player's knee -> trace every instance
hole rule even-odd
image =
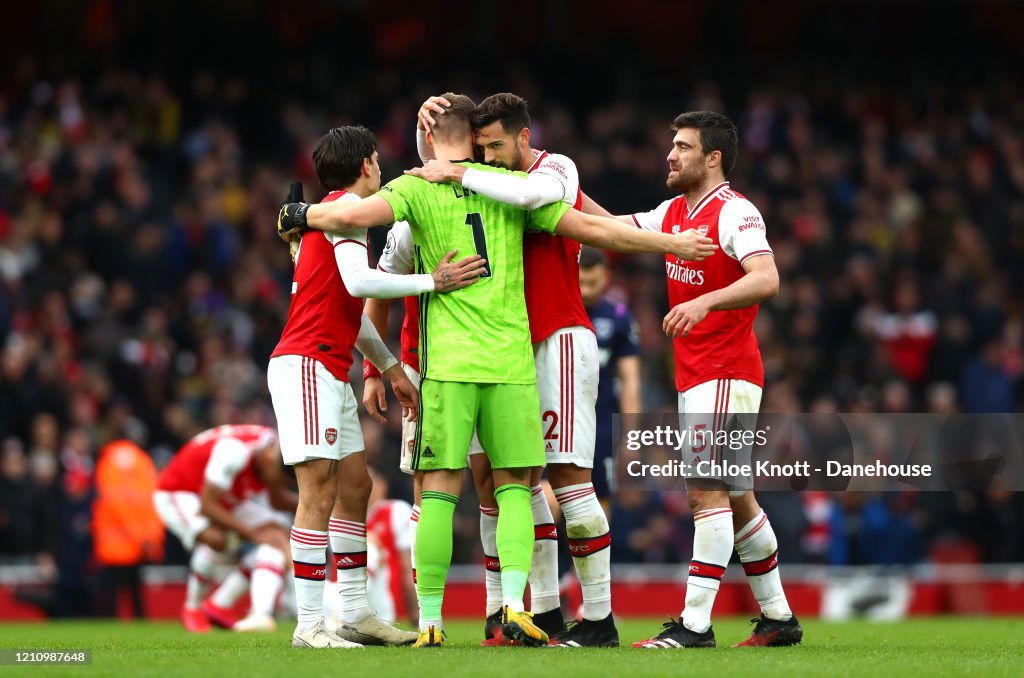
[[[715,508],[724,508],[730,506],[727,491],[723,490],[696,490],[688,487],[687,494],[688,504],[691,512],[695,512]]]
[[[733,492],[729,492],[729,499],[730,505],[737,519],[743,519],[747,520],[752,519],[760,513],[761,509],[755,498],[754,493],[749,491],[739,492],[734,496]]]
[[[547,468],[548,474],[548,479],[553,489],[558,489],[572,483],[567,482],[566,474],[564,471],[566,465],[558,464],[549,464]]]
[[[424,473],[422,491],[444,492],[458,496],[461,494],[462,479],[462,474],[460,470],[443,469],[430,471]]]
[[[469,460],[469,466],[474,486],[481,504],[488,506],[494,505],[493,494],[495,486],[494,481],[493,472],[486,455],[470,455]]]
[[[271,544],[279,548],[287,548],[289,537],[288,533],[278,525],[272,523],[263,525],[256,531],[257,538],[262,543],[266,543]]]
[[[474,482],[480,503],[489,506],[494,504],[494,482],[493,477],[489,473],[486,477],[480,478],[474,477]]]
[[[300,507],[303,511],[311,513],[316,516],[328,516],[331,512],[334,506],[336,498],[336,491],[334,485],[324,485],[314,488],[310,488],[306,491],[300,491],[299,496],[299,503]]]
[[[493,476],[492,481],[495,488],[508,484],[519,484],[529,487],[531,476],[531,468],[503,468],[501,469],[493,469]]]
[[[268,544],[259,544],[255,551],[255,559],[257,564],[269,565],[283,570],[286,560],[285,551],[274,545]]]
[[[572,464],[549,464],[547,468],[548,476],[552,488],[557,489],[574,485],[590,483],[592,479],[591,469],[577,466]]]
[[[356,510],[367,506],[373,487],[373,480],[365,470],[361,473],[357,473],[346,479],[339,490],[337,498],[336,507],[340,506],[344,510]]]
[[[228,543],[226,531],[216,526],[210,525],[197,535],[196,540],[197,547],[200,545],[204,545],[217,552],[222,552],[227,549]]]
[[[284,555],[285,561],[285,568],[289,569],[293,566],[292,555],[290,540],[290,535],[282,531],[280,535],[280,542],[274,540],[273,545],[280,549]]]

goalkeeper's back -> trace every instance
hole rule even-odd
[[[526,228],[553,232],[558,220],[570,208],[562,202],[529,212],[500,203],[453,184],[433,184],[411,176],[402,176],[386,184],[377,195],[389,202],[397,220],[408,220],[415,245],[417,272],[431,271],[449,250],[456,249],[460,257],[478,253],[488,261],[485,277],[475,284],[445,295],[431,293],[420,296],[420,365],[422,377],[442,381],[526,384],[535,383],[535,372],[524,295],[522,243]],[[461,163],[482,171],[502,172],[506,170],[467,161]]]

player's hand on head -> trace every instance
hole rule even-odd
[[[689,229],[672,237],[676,244],[672,253],[684,260],[698,262],[712,255],[718,248],[711,239],[701,234],[695,229]]]
[[[368,377],[364,379],[364,386],[362,400],[364,406],[369,415],[382,424],[387,423],[383,413],[387,411],[386,392],[382,379],[379,377]]]
[[[696,325],[706,317],[710,310],[700,297],[673,307],[665,317],[663,321],[663,330],[669,337],[674,338],[681,336],[685,337],[691,330]]]
[[[454,170],[455,164],[445,160],[429,160],[423,166],[405,170],[404,174],[418,177],[432,183],[442,183],[450,181],[455,178]]]
[[[445,114],[446,110],[451,104],[447,99],[437,96],[432,96],[423,102],[417,114],[418,126],[419,130],[426,131],[432,128],[436,123],[438,117]]]
[[[479,280],[486,270],[487,260],[476,254],[461,259],[456,262],[452,262],[458,250],[450,250],[441,260],[431,274],[434,280],[436,292],[443,293],[450,292],[473,284]]]

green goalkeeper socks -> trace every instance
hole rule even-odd
[[[530,488],[524,485],[507,484],[495,489],[494,496],[499,507],[497,531],[497,545],[498,557],[501,564],[501,577],[503,602],[514,611],[522,611],[524,594],[531,563],[534,540],[534,530]]]
[[[453,544],[453,515],[459,497],[444,492],[423,491],[415,548],[417,590],[419,599],[421,631],[431,624],[440,627],[441,615],[446,577],[451,563]],[[526,499],[529,503],[529,491]]]

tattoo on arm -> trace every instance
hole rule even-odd
[[[439,283],[440,291],[446,291],[450,289],[453,284],[451,273],[446,270],[440,272],[439,276],[440,278]]]

